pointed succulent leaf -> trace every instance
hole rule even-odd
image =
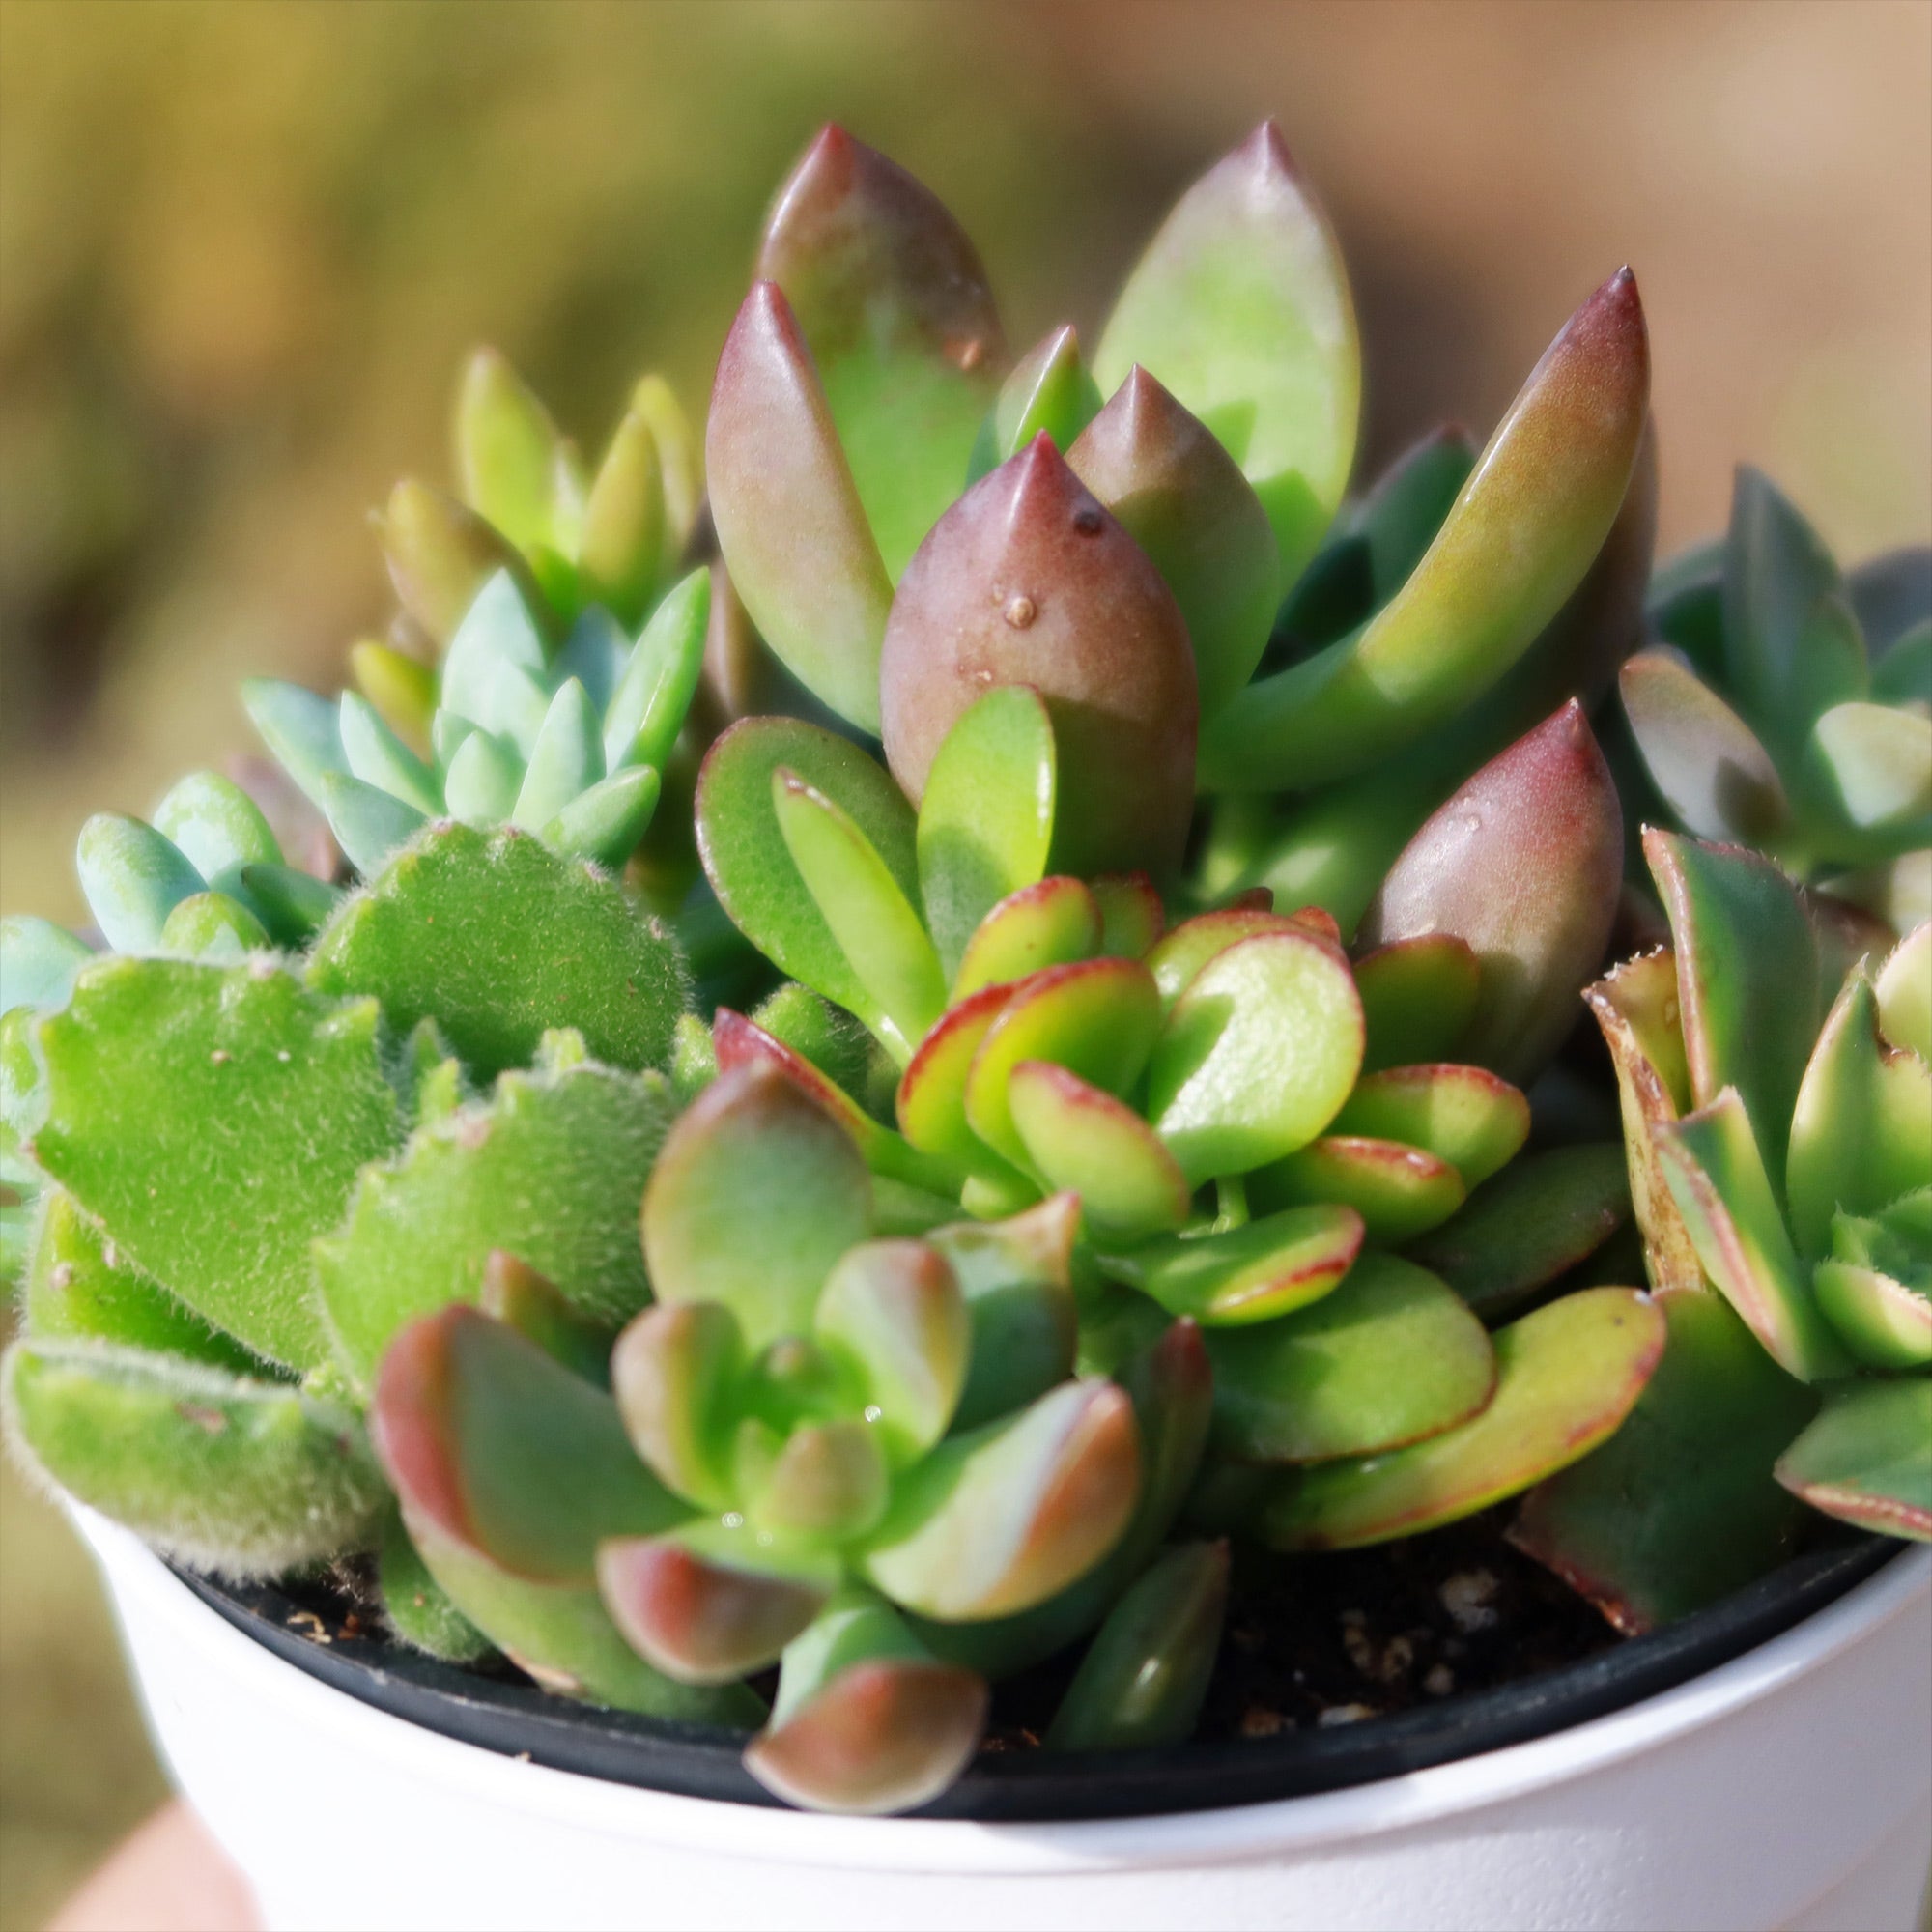
[[[1849,1365],[1844,1350],[1821,1313],[1781,1214],[1743,1101],[1734,1088],[1726,1088],[1707,1106],[1657,1130],[1662,1173],[1706,1273],[1784,1369],[1802,1380],[1813,1381],[1845,1373]]]
[[[1143,1243],[1123,1254],[1108,1254],[1102,1264],[1108,1276],[1133,1286],[1175,1315],[1189,1317],[1211,1328],[1270,1321],[1322,1297],[1340,1284],[1357,1259],[1365,1233],[1362,1218],[1352,1208],[1323,1203],[1262,1216],[1236,1228]]]
[[[374,993],[391,1024],[404,1029],[435,1016],[463,1061],[483,1076],[529,1062],[545,1030],[575,1026],[595,1058],[622,1068],[661,1065],[668,1058],[675,1020],[685,1004],[686,971],[675,943],[657,923],[643,916],[616,884],[528,836],[504,827],[489,836],[447,822],[430,826],[367,890],[347,899],[316,943],[307,977],[318,991]]]
[[[752,1348],[806,1329],[827,1275],[840,1256],[870,1233],[870,1187],[863,1162],[850,1138],[779,1072],[759,1065],[723,1075],[680,1117],[653,1168],[642,1209],[644,1250],[655,1293],[661,1301],[721,1301],[736,1315]]]
[[[17,1009],[56,1008],[65,1004],[76,975],[95,956],[83,941],[62,928],[33,915],[11,915],[0,921],[0,1013]]]
[[[1528,1492],[1509,1539],[1556,1573],[1626,1634],[1638,1634],[1710,1605],[1772,1570],[1797,1549],[1804,1513],[1771,1477],[1772,1463],[1816,1411],[1817,1396],[1778,1368],[1721,1296],[1672,1289],[1655,1297],[1668,1335],[1662,1360],[1622,1426],[1602,1447]]]
[[[1005,341],[985,272],[970,241],[937,198],[904,170],[834,126],[822,129],[778,193],[755,272],[783,291],[810,352],[862,502],[889,574],[895,578],[932,523],[956,494],[982,418],[997,390],[1005,360]]]
[[[599,721],[583,687],[575,677],[567,679],[554,696],[533,746],[510,821],[525,830],[539,831],[582,792],[605,776]]]
[[[263,1365],[234,1341],[195,1314],[158,1283],[132,1264],[62,1188],[48,1186],[36,1206],[21,1284],[21,1308],[28,1333],[37,1341],[98,1342],[203,1363],[242,1376],[262,1376]]]
[[[1023,1061],[1051,1061],[1117,1097],[1130,1090],[1147,1064],[1158,1024],[1158,1000],[1151,976],[1135,961],[1097,959],[1045,970],[1016,984],[975,1053],[965,1086],[965,1113],[974,1132],[1004,1158],[1022,1164],[1026,1159],[1026,1146],[1012,1116],[1009,1084],[1014,1068]]]
[[[1476,466],[1477,449],[1464,429],[1453,424],[1432,431],[1393,461],[1364,497],[1350,519],[1353,533],[1367,545],[1374,605],[1378,607],[1394,595],[1425,555]]]
[[[1191,1208],[1191,1188],[1175,1158],[1135,1110],[1060,1065],[1044,1061],[1022,1061],[1012,1068],[1008,1080],[1007,1106],[1030,1166],[1050,1188],[1079,1194],[1084,1216],[1101,1238],[1152,1235],[1182,1226]]]
[[[500,354],[487,346],[474,351],[464,372],[455,412],[456,467],[464,500],[526,554],[558,543],[557,486],[563,440],[546,407]]]
[[[1634,279],[1626,269],[1599,289],[1564,327],[1501,422],[1426,555],[1399,592],[1360,630],[1262,682],[1203,735],[1203,782],[1232,789],[1308,788],[1357,772],[1459,712],[1517,663],[1581,581],[1618,517],[1642,439],[1648,403],[1649,360],[1644,321]]]
[[[720,1511],[731,1505],[727,1445],[735,1414],[730,1404],[745,1363],[742,1340],[735,1319],[721,1303],[660,1302],[642,1311],[622,1331],[611,1356],[611,1387],[629,1436],[637,1452],[666,1485],[699,1507]]]
[[[1450,1219],[1463,1204],[1468,1190],[1454,1165],[1428,1151],[1388,1139],[1340,1133],[1324,1135],[1248,1177],[1250,1204],[1270,1209],[1321,1203],[1344,1203],[1361,1216],[1369,1239],[1379,1245],[1398,1246]]]
[[[1631,1217],[1631,1197],[1623,1147],[1608,1143],[1551,1148],[1522,1157],[1476,1191],[1452,1217],[1408,1247],[1407,1257],[1441,1277],[1487,1321],[1506,1316],[1596,1251]]]
[[[430,665],[372,639],[355,643],[350,652],[351,676],[358,690],[384,723],[418,759],[427,755],[431,748],[431,728],[437,701],[436,673]]]
[[[1363,1047],[1362,1011],[1346,963],[1335,949],[1299,929],[1258,933],[1222,952],[1195,974],[1170,1011],[1154,1048],[1149,1075],[1149,1118],[1192,1182],[1251,1170],[1301,1148],[1329,1122],[1354,1084]]]
[[[1801,1085],[1791,1123],[1784,1187],[1793,1239],[1801,1256],[1813,1260],[1829,1250],[1833,1213],[1869,1214],[1910,1190],[1932,1184],[1932,1065],[1911,1050],[1888,1047],[1880,1035],[1878,1000],[1861,969],[1854,969],[1822,1028]]]
[[[1294,1550],[1353,1548],[1421,1533],[1501,1501],[1583,1457],[1611,1435],[1629,1412],[1662,1357],[1666,1334],[1663,1316],[1652,1301],[1633,1289],[1597,1288],[1567,1296],[1512,1323],[1495,1337],[1496,1392],[1485,1408],[1456,1428],[1389,1454],[1348,1457],[1276,1478],[1250,1527],[1275,1549]]]
[[[360,1166],[389,1152],[401,1136],[395,1094],[382,1068],[376,1003],[319,998],[266,961],[227,970],[178,962],[111,960],[83,973],[66,1011],[41,1022],[39,1040],[47,1072],[48,1116],[34,1137],[33,1155],[132,1261],[197,1311],[268,1358],[300,1369],[317,1365],[329,1353],[310,1291],[309,1241],[339,1223]],[[130,1142],[125,1123],[139,1118],[143,1132]]]
[[[608,868],[619,868],[634,851],[654,818],[663,784],[656,769],[634,766],[598,781],[570,801],[539,830],[544,843],[562,854],[583,858]]]
[[[597,1550],[597,1573],[602,1600],[619,1631],[645,1661],[681,1683],[721,1686],[764,1669],[813,1621],[838,1584],[838,1566],[827,1558],[792,1557],[757,1546],[743,1530],[732,1535],[708,1524],[653,1538],[609,1538]]]
[[[612,1400],[512,1329],[470,1307],[456,1304],[402,1327],[384,1353],[371,1405],[371,1437],[407,1514],[526,1580],[583,1587],[593,1580],[596,1545],[605,1536],[656,1534],[685,1519],[688,1509],[634,1455]]]
[[[1518,1081],[1537,1071],[1574,1027],[1578,992],[1601,964],[1610,934],[1623,861],[1622,815],[1615,785],[1579,705],[1574,700],[1483,767],[1427,821],[1397,861],[1363,921],[1361,942],[1371,948],[1435,931],[1463,938],[1481,964],[1476,1009],[1457,1050],[1463,1057]]]
[[[1722,607],[1726,538],[1720,537],[1695,544],[1660,562],[1649,584],[1645,605],[1646,623],[1663,641],[1685,651],[1701,676],[1716,682],[1725,681]]]
[[[988,1690],[983,1679],[969,1670],[937,1662],[891,1607],[863,1592],[842,1592],[785,1651],[773,1720],[746,1748],[745,1765],[763,1785],[787,1802],[813,1810],[872,1815],[914,1809],[952,1785],[978,1747],[987,1716]]]
[[[938,956],[916,911],[885,862],[848,813],[787,767],[780,766],[772,777],[772,806],[787,853],[825,923],[867,993],[862,1015],[902,1063],[946,1007],[945,978]]]
[[[682,729],[701,674],[712,595],[710,571],[698,569],[673,586],[642,631],[608,705],[604,729],[604,757],[612,772],[627,762],[663,769]]]
[[[1139,867],[1162,874],[1178,865],[1192,810],[1196,696],[1192,655],[1181,612],[1153,565],[1042,437],[970,489],[940,520],[905,572],[886,628],[879,672],[884,745],[894,777],[916,803],[922,800],[939,749],[959,718],[992,687],[1029,685],[1043,699],[1052,720],[1059,769],[1051,865],[1076,876]]]
[[[461,738],[447,763],[443,790],[449,815],[482,831],[508,820],[515,807],[524,781],[525,761],[510,740],[482,729],[472,729]]]
[[[1360,408],[1360,351],[1346,270],[1329,225],[1269,121],[1192,186],[1158,230],[1118,298],[1095,358],[1095,373],[1104,393],[1114,391],[1137,363],[1150,370],[1220,439],[1254,486],[1274,526],[1286,582],[1298,576],[1341,500],[1351,466]]]
[[[1932,618],[1932,547],[1918,545],[1887,552],[1851,570],[1845,586],[1875,663],[1882,662],[1906,635]]]
[[[1120,1388],[1103,1381],[1074,1381],[1052,1390],[1013,1417],[949,1439],[899,1481],[886,1520],[873,1538],[864,1564],[871,1582],[904,1606],[945,1622],[999,1616],[1030,1608],[1071,1583],[1104,1556],[1128,1526],[1142,1476],[1133,1405]]]
[[[1901,705],[1853,701],[1833,706],[1818,717],[1803,751],[1805,789],[1870,843],[1856,856],[1877,856],[1932,842],[1932,716]]]
[[[1926,615],[1890,644],[1873,666],[1870,696],[1876,702],[1901,706],[1932,700],[1932,615]],[[1867,639],[1876,654],[1879,641],[1867,635]]]
[[[746,298],[721,354],[704,443],[711,510],[732,582],[757,629],[795,676],[841,717],[868,731],[879,727],[879,651],[892,600],[892,586],[811,355],[789,302],[775,283],[760,280]]]
[[[814,1315],[814,1332],[852,1371],[867,1396],[866,1417],[893,1463],[913,1462],[947,1433],[965,1384],[973,1330],[964,1298],[950,1264],[934,1247],[917,1240],[867,1242],[846,1252],[828,1276]]]
[[[169,912],[160,932],[158,951],[221,963],[237,963],[254,952],[269,950],[271,943],[268,931],[246,906],[221,893],[212,892],[193,894],[178,902]]]
[[[974,929],[958,962],[952,989],[953,1000],[963,1000],[990,985],[1011,984],[1036,972],[1089,959],[1102,950],[1103,926],[1099,904],[1091,890],[1079,880],[1059,874],[1025,886],[995,904]]]
[[[76,850],[76,867],[83,895],[109,948],[118,952],[139,952],[159,947],[165,919],[176,904],[205,888],[202,876],[172,841],[141,820],[116,813],[97,813],[83,825]]]
[[[1110,956],[1144,959],[1166,930],[1166,913],[1157,888],[1145,872],[1101,875],[1089,885],[1100,909],[1102,923],[1101,951]]]
[[[449,645],[440,675],[440,707],[485,729],[509,739],[527,759],[549,709],[544,644],[524,596],[510,574],[499,571],[484,584]]]
[[[952,1418],[954,1430],[971,1430],[1027,1405],[1065,1379],[1073,1370],[1077,1321],[1070,1273],[1072,1248],[1080,1227],[1080,1204],[1065,1193],[1002,1221],[958,1221],[933,1229],[926,1240],[948,1262],[964,1301],[970,1331],[966,1378]]]
[[[1264,506],[1220,440],[1144,368],[1136,364],[1066,455],[1070,468],[1151,558],[1179,606],[1191,641],[1202,719],[1211,719],[1244,688],[1266,647],[1283,585],[1280,554]]]
[[[240,688],[243,705],[270,752],[302,793],[319,810],[324,809],[323,779],[328,773],[347,773],[348,762],[340,732],[337,709],[324,698],[302,687],[280,680],[258,678],[244,680]]]
[[[351,774],[363,783],[385,792],[425,816],[439,813],[442,803],[434,773],[384,723],[372,703],[357,692],[344,691],[339,701],[339,732]],[[278,850],[248,854],[249,860],[278,861],[281,854]]]
[[[1863,641],[1843,594],[1838,570],[1820,537],[1761,471],[1741,466],[1736,474],[1723,580],[1723,641],[1726,680],[1754,727],[1780,760],[1797,752],[1820,712],[1834,704],[1864,697],[1866,686]]]
[[[285,865],[248,865],[242,869],[241,882],[273,941],[290,949],[303,948],[329,917],[342,896],[337,887]]]
[[[412,1649],[454,1664],[475,1664],[495,1655],[492,1642],[466,1618],[431,1573],[411,1541],[399,1511],[392,1508],[384,1520],[378,1552],[377,1584],[384,1614],[391,1634]]]
[[[777,818],[773,780],[784,768],[840,808],[880,859],[902,896],[913,902],[919,891],[913,814],[890,778],[856,746],[802,720],[759,718],[740,721],[717,739],[700,769],[695,809],[698,848],[711,886],[734,923],[783,973],[866,1018],[873,1005],[791,856]]]
[[[325,773],[320,782],[320,803],[335,838],[349,859],[365,877],[374,877],[425,823],[425,815],[413,806],[346,774]]]
[[[666,560],[668,529],[665,478],[657,440],[649,421],[633,407],[620,421],[592,482],[584,504],[578,563],[582,593],[590,602],[611,611],[621,624],[634,626],[648,609]]]
[[[1932,1294],[1873,1267],[1829,1258],[1817,1264],[1812,1280],[1816,1297],[1829,1321],[1853,1357],[1863,1366],[1889,1371],[1914,1371],[1932,1366]]]
[[[512,544],[483,518],[458,500],[407,478],[395,485],[377,522],[391,582],[404,611],[440,647],[448,647],[484,586],[497,573],[507,572],[534,598],[536,589],[527,565]]]
[[[1449,932],[1427,932],[1374,948],[1354,963],[1354,979],[1364,1011],[1366,1042],[1364,1073],[1441,1060],[1457,1049],[1478,1005],[1481,967],[1468,942]]]
[[[1655,830],[1645,831],[1644,855],[1670,922],[1674,941],[1682,1031],[1692,1096],[1700,1107],[1710,1105],[1726,1085],[1737,1088],[1772,1172],[1781,1172],[1792,1111],[1822,1010],[1816,939],[1803,904],[1789,881],[1768,858],[1737,848],[1712,846]]]
[[[1777,1481],[1813,1507],[1870,1531],[1932,1542],[1932,1378],[1849,1381],[1826,1392],[1825,1409],[1789,1447],[1776,1464]]]
[[[1513,1159],[1529,1135],[1529,1103],[1518,1089],[1478,1067],[1436,1064],[1395,1067],[1362,1078],[1331,1124],[1336,1134],[1369,1136],[1417,1147],[1455,1166],[1466,1189],[1474,1189]]]
[[[995,905],[1043,878],[1052,837],[1056,803],[1056,753],[1052,726],[1042,700],[1031,690],[1016,684],[992,690],[962,713],[936,753],[920,810],[917,841],[921,893],[926,923],[947,971],[955,971],[968,940]]]
[[[679,397],[663,376],[652,372],[639,380],[632,391],[628,408],[648,424],[656,443],[663,475],[666,517],[664,571],[667,576],[678,566],[693,536],[704,494],[703,461],[699,439]]]
[[[1217,1453],[1243,1462],[1298,1463],[1384,1452],[1451,1428],[1482,1409],[1495,1388],[1496,1367],[1489,1337],[1460,1299],[1428,1272],[1395,1257],[1371,1253],[1358,1260],[1340,1285],[1315,1302],[1279,1319],[1243,1327],[1211,1329],[1204,1336],[1214,1374],[1214,1417],[1210,1440]]]
[[[1702,838],[1764,841],[1777,835],[1789,823],[1790,808],[1780,777],[1763,744],[1729,705],[1673,649],[1654,648],[1631,657],[1619,675],[1623,707],[1649,776],[1680,823]]]
[[[191,773],[174,785],[154,813],[153,828],[174,844],[211,888],[247,902],[248,895],[242,876],[244,866],[280,863],[284,855],[260,807],[239,784],[211,771]]]
[[[1037,435],[1046,434],[1065,453],[1102,407],[1099,391],[1085,363],[1076,329],[1065,324],[1044,337],[1013,365],[976,439],[965,478],[970,485],[1031,443]]]
[[[1887,1042],[1912,1051],[1932,1062],[1932,921],[1910,930],[1880,967],[1875,983],[1880,1029]]]
[[[609,1361],[613,1338],[610,1326],[585,1317],[543,1274],[514,1255],[498,1247],[487,1256],[476,1302],[485,1314],[514,1330],[583,1379],[608,1388],[610,1381]]]

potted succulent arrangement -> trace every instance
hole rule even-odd
[[[73,1502],[104,1566],[164,1750],[278,1925],[691,1924],[1909,1924],[1927,1869],[1926,1656],[1932,1498],[1932,554],[1901,552],[1846,574],[1769,481],[1742,472],[1729,533],[1657,572],[1647,330],[1628,269],[1570,318],[1484,447],[1444,430],[1350,495],[1361,373],[1347,276],[1322,213],[1268,125],[1186,192],[1125,282],[1091,357],[1070,327],[1013,355],[974,246],[923,185],[834,128],[779,192],[700,435],[660,380],[642,382],[593,470],[499,357],[472,361],[457,403],[458,496],[402,483],[378,522],[400,611],[334,698],[263,680],[242,695],[272,759],[184,779],[147,821],[95,817],[76,855],[94,933],[13,918],[0,944],[0,1113],[21,1319],[3,1375],[12,1448]]]

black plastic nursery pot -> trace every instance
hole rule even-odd
[[[1198,1811],[1319,1793],[1386,1779],[1545,1737],[1673,1689],[1792,1629],[1896,1558],[1906,1546],[1871,1535],[1804,1553],[1708,1609],[1570,1664],[1496,1688],[1343,1726],[1102,1754],[981,1753],[952,1787],[917,1816],[989,1822],[1051,1822]],[[227,1622],[300,1671],[367,1705],[457,1741],[566,1772],[671,1794],[761,1806],[778,1804],[740,1763],[743,1734],[580,1705],[533,1687],[445,1664],[373,1634],[343,1605],[321,1600],[301,1602],[272,1585],[229,1585],[176,1566],[180,1580]]]

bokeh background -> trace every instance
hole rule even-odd
[[[1368,461],[1448,416],[1485,432],[1574,303],[1626,258],[1636,266],[1652,326],[1667,544],[1719,525],[1737,459],[1770,468],[1848,556],[1932,535],[1932,5],[1925,0],[1549,0],[1214,4],[1214,0],[499,0],[491,5],[315,0],[0,0],[0,908],[79,918],[69,855],[89,810],[147,810],[176,774],[247,744],[233,682],[250,670],[332,682],[345,642],[386,605],[365,512],[406,469],[444,479],[446,409],[459,355],[479,339],[504,348],[587,442],[602,435],[633,376],[655,365],[700,407],[767,195],[819,121],[837,117],[934,185],[981,242],[1017,344],[1065,318],[1096,325],[1116,278],[1169,199],[1259,118],[1272,113],[1330,208],[1352,265],[1369,357]],[[0,1925],[28,1928],[160,1791],[86,1566],[58,1519],[8,1475],[0,1492]]]

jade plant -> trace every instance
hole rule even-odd
[[[647,378],[593,474],[500,357],[473,360],[457,403],[458,498],[401,484],[379,521],[402,615],[335,698],[266,681],[243,696],[279,765],[191,775],[144,821],[90,820],[78,861],[94,934],[19,917],[0,928],[0,1180],[22,1326],[0,1374],[9,1435],[26,1466],[186,1564],[350,1593],[403,1643],[594,1704],[740,1731],[750,1771],[781,1799],[829,1810],[901,1811],[939,1797],[975,1756],[1002,1682],[1057,1664],[1047,1750],[1173,1745],[1192,1732],[1217,1664],[1235,1545],[1293,1566],[1511,1504],[1508,1534],[1630,1631],[1693,1610],[1775,1565],[1824,1513],[1896,1535],[1932,1537],[1932,926],[1899,929],[1927,828],[1869,786],[1913,781],[1924,603],[1910,559],[1845,582],[1776,493],[1748,478],[1721,566],[1672,567],[1645,599],[1656,503],[1644,317],[1623,270],[1565,325],[1484,449],[1441,431],[1350,496],[1360,376],[1348,282],[1324,218],[1269,126],[1189,190],[1128,278],[1090,362],[1070,326],[1013,359],[973,244],[924,186],[836,128],[814,142],[776,202],[698,439]],[[1761,838],[1770,854],[1644,835],[1662,923],[1625,878],[1639,773],[1606,700],[1620,671],[1635,750],[1689,831]],[[1762,734],[1787,813],[1706,825],[1700,802],[1736,803],[1719,714]],[[1605,970],[1630,933],[1667,922],[1672,944]]]

